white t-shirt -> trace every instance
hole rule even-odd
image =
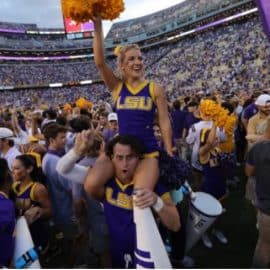
[[[16,147],[17,147],[18,149],[21,144],[25,144],[28,143],[28,136],[27,132],[23,131],[25,130],[20,129],[18,133],[14,139],[13,138]]]
[[[205,128],[210,129],[211,129],[213,122],[211,121],[201,121],[197,123],[196,123],[190,127],[186,141],[189,144],[193,144],[192,150],[191,163],[194,168],[200,170],[201,172],[202,168],[198,158],[198,153],[200,145],[200,136],[201,130]],[[225,132],[221,129],[218,126],[217,131],[218,142],[224,142],[226,139]]]
[[[12,170],[12,166],[13,162],[17,156],[21,155],[21,152],[15,147],[17,146],[14,146],[10,148],[6,154],[2,154],[1,152],[1,158],[3,158],[7,160],[8,164],[10,170]]]

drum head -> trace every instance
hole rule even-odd
[[[195,199],[191,201],[191,203],[195,209],[196,209],[203,214],[204,214],[207,216],[217,216],[221,214],[222,212],[222,206],[218,200],[211,195],[207,193],[203,192],[196,192],[195,195]]]

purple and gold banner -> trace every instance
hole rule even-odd
[[[262,22],[264,30],[270,42],[270,0],[257,0],[257,5],[259,9],[260,15]]]

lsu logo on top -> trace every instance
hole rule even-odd
[[[133,110],[135,109],[140,110],[149,111],[151,110],[153,105],[153,101],[150,97],[138,96],[135,97],[131,96],[130,96],[123,97],[119,97],[117,100],[117,105],[116,103],[117,109],[122,109]]]

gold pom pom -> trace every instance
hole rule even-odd
[[[77,107],[79,107],[81,109],[91,109],[93,104],[91,101],[89,101],[82,97],[78,98],[80,99],[77,99],[75,103]]]
[[[219,146],[222,152],[229,153],[231,153],[234,149],[234,138],[233,134],[237,118],[233,115],[229,115],[227,118],[226,122],[224,127],[226,136],[226,141],[220,144]]]
[[[219,146],[222,152],[226,152],[228,153],[232,152],[234,148],[233,135],[234,129],[236,122],[236,117],[233,115],[229,115],[229,111],[225,109],[219,104],[218,104],[211,100],[202,100],[199,107],[200,111],[201,114],[214,122],[217,127],[225,128],[224,129],[226,137],[226,141],[220,144]]]
[[[229,111],[223,108],[219,105],[217,107],[217,114],[215,119],[212,120],[214,121],[216,126],[220,127],[224,127],[224,126],[226,123],[229,113]]]
[[[62,11],[65,18],[70,18],[77,22],[86,22],[90,20],[94,17],[99,17],[105,20],[112,20],[118,17],[123,10],[124,12],[124,4],[123,0],[61,0],[62,7]]]
[[[69,103],[66,103],[65,105],[64,103],[63,110],[67,112],[72,112],[72,107]]]
[[[210,119],[215,119],[217,115],[218,112],[217,107],[218,106],[213,100],[209,100],[205,99],[200,102],[200,106],[199,107],[200,113],[203,118],[206,117]]]

